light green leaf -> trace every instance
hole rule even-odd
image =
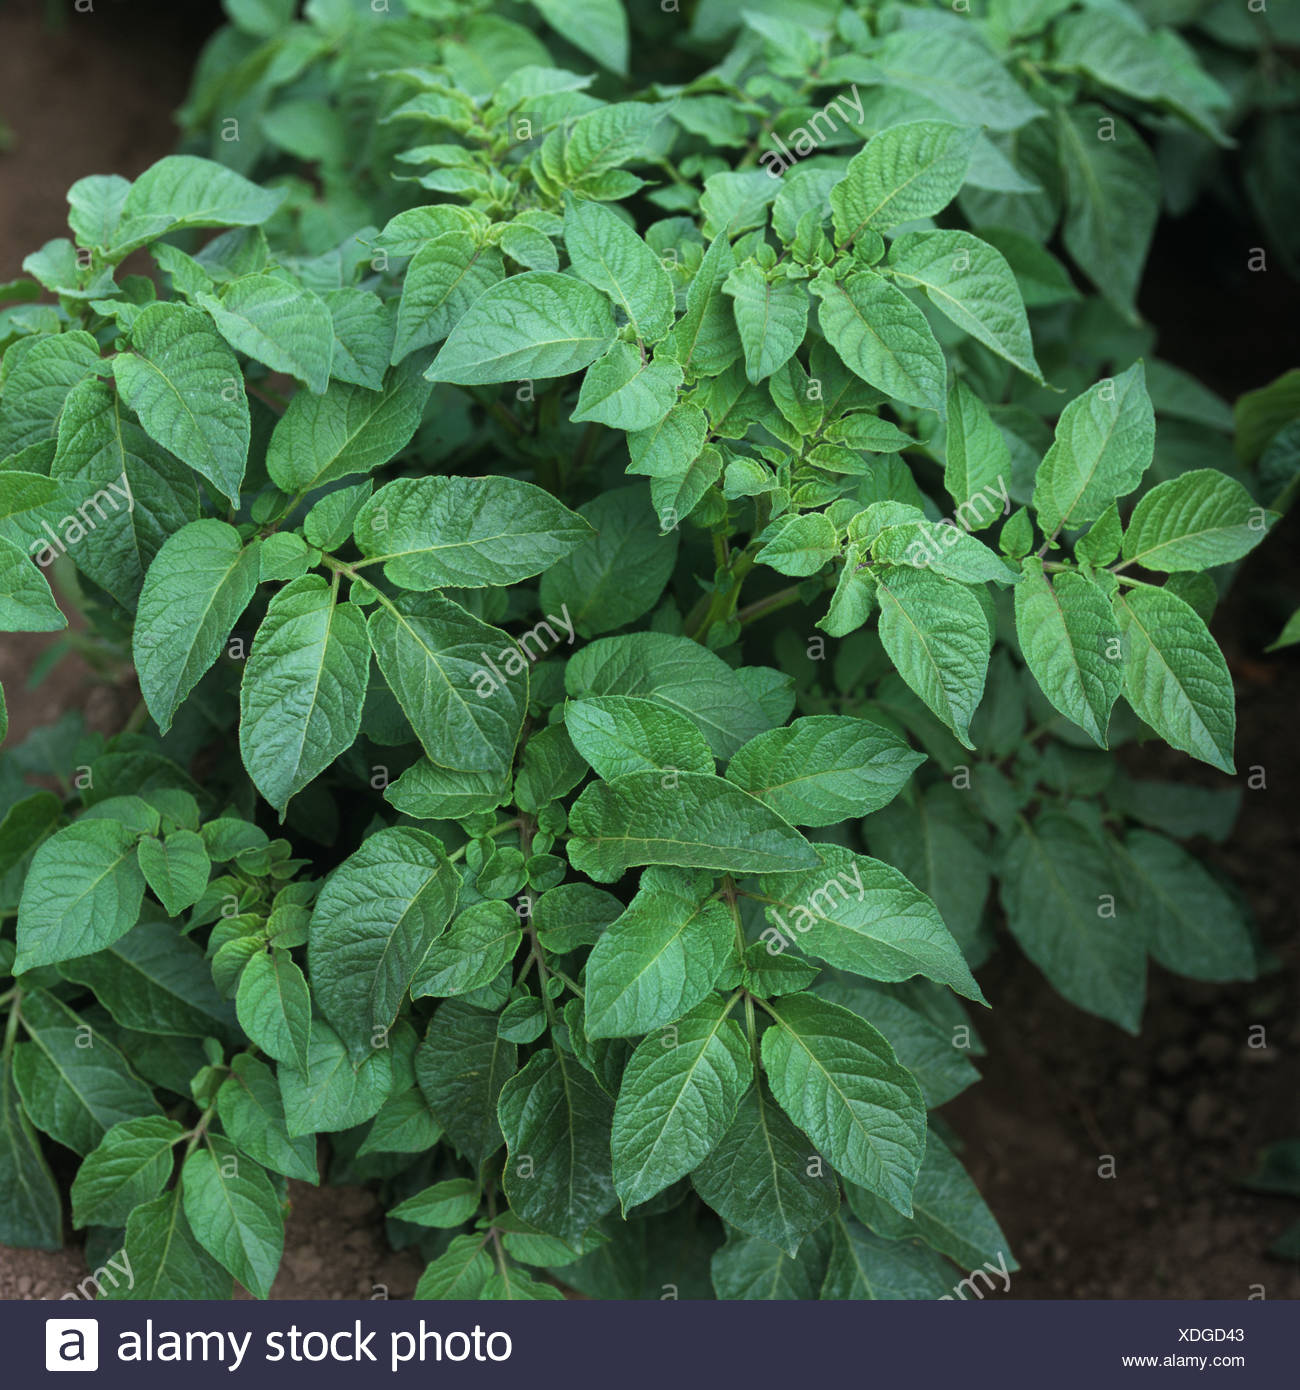
[[[1238,560],[1263,540],[1273,515],[1259,506],[1239,481],[1214,468],[1197,469],[1156,485],[1136,505],[1123,539],[1124,560],[1157,571],[1201,570]]]
[[[285,586],[273,597],[249,653],[241,686],[240,749],[244,764],[259,791],[282,815],[289,801],[352,745],[358,734],[368,681],[370,655],[363,612],[353,603],[339,601],[328,583],[321,576],[307,575]]]
[[[992,583],[1009,584],[1015,581],[1015,574],[991,549],[952,521],[933,522],[919,518],[884,527],[871,544],[871,554],[875,561],[932,570],[936,574],[970,585]]]
[[[1041,527],[1048,536],[1063,528],[1078,528],[1099,518],[1115,500],[1136,489],[1153,456],[1155,436],[1154,413],[1145,386],[1143,366],[1140,360],[1122,374],[1102,380],[1065,406],[1057,423],[1054,441],[1039,467],[1035,481],[1033,504]]]
[[[252,1042],[276,1060],[296,1064],[300,1069],[307,1070],[312,1026],[310,992],[302,972],[286,949],[273,948],[269,951],[261,950],[251,956],[240,975],[235,1001],[240,1024]]]
[[[195,1151],[185,1162],[182,1173],[183,1207],[196,1241],[257,1298],[267,1299],[283,1253],[284,1223],[275,1189],[263,1169],[221,1137],[210,1133],[206,1137],[207,1147]]]
[[[820,301],[819,320],[823,333],[848,368],[871,385],[908,404],[944,413],[947,369],[944,356],[922,312],[895,286],[874,271],[864,270],[851,273],[841,282],[824,271],[810,286]]]
[[[271,479],[287,494],[305,493],[341,478],[370,472],[391,460],[408,445],[421,419],[430,388],[410,363],[390,368],[381,390],[370,390],[341,381],[333,382],[321,396],[299,390],[274,428],[267,446],[266,467]]]
[[[146,573],[140,597],[132,641],[134,661],[144,699],[161,732],[166,733],[180,704],[218,657],[232,629],[251,599],[259,581],[258,543],[245,547],[236,530],[222,521],[207,519],[190,523],[165,542]]]
[[[442,341],[486,289],[504,278],[504,267],[499,250],[481,245],[474,233],[466,230],[447,232],[423,244],[406,269],[391,357],[395,364],[414,351]]]
[[[575,277],[551,272],[525,272],[488,287],[455,325],[426,375],[429,380],[475,385],[530,378],[553,378],[580,370],[600,356],[614,339],[616,329],[608,301],[600,292]]]
[[[796,945],[835,967],[883,981],[898,982],[920,974],[980,1003],[985,1000],[933,902],[894,867],[835,845],[820,846],[822,865],[805,873],[766,875],[759,884],[772,926],[761,935],[772,955]]]
[[[116,1123],[80,1165],[71,1190],[74,1225],[79,1228],[87,1225],[122,1226],[137,1205],[151,1200],[160,1193],[170,1177],[173,1167],[172,1148],[185,1134],[179,1122],[159,1116],[148,1116]]]
[[[665,417],[676,402],[683,377],[682,368],[671,360],[645,361],[637,346],[616,341],[601,358],[592,364],[584,378],[577,403],[570,417],[573,422],[594,421],[615,429],[634,432],[650,429]]]
[[[713,987],[732,949],[735,927],[726,906],[710,898],[707,878],[652,866],[643,874],[639,891],[624,912],[598,937],[586,964],[585,1028],[589,1038],[635,1036],[669,1024],[700,1003]]]
[[[802,343],[806,330],[809,304],[807,288],[803,283],[774,275],[770,278],[754,260],[745,260],[734,269],[723,283],[723,293],[731,297],[737,327],[744,350],[747,378],[755,383],[765,379],[787,362]]]
[[[490,982],[506,968],[518,949],[522,936],[522,924],[511,904],[498,900],[485,900],[466,908],[432,945],[416,970],[410,988],[413,998],[428,996],[444,997],[466,994]]]
[[[512,637],[481,621],[456,604],[438,595],[404,596],[377,609],[370,618],[369,633],[379,666],[430,759],[443,768],[504,776],[510,767],[526,709],[528,686],[527,664]]]
[[[564,238],[574,273],[609,297],[624,313],[638,338],[645,344],[657,342],[673,323],[674,295],[672,283],[659,257],[646,244],[627,221],[604,204],[565,195]]]
[[[720,995],[711,996],[678,1020],[664,1037],[652,1034],[636,1048],[624,1072],[613,1117],[611,1147],[614,1180],[624,1211],[654,1196],[702,1162],[727,1131],[735,1117],[741,1097],[755,1079],[749,1045],[739,1025],[728,1017],[729,1005]]]
[[[587,540],[593,528],[540,487],[510,477],[491,476],[482,478],[430,477],[397,479],[380,488],[359,512],[355,525],[356,542],[370,564],[383,562],[386,578],[404,588],[424,591],[449,586],[467,588],[511,585],[543,571]]]
[[[1117,870],[1105,852],[1075,820],[1056,812],[1047,812],[1031,825],[1023,819],[1007,850],[1001,873],[1001,896],[1009,928],[1027,954],[1064,998],[1136,1035],[1143,1006],[1146,981],[1145,923],[1120,896]]]
[[[196,1240],[184,1211],[182,1186],[178,1186],[132,1211],[126,1222],[124,1252],[135,1277],[105,1284],[103,1295],[106,1299],[129,1300],[183,1299],[190,1300],[229,1300],[232,1294],[231,1276]]]
[[[880,607],[879,636],[901,677],[969,749],[969,725],[982,696],[990,651],[989,627],[980,603],[971,588],[922,569],[887,567],[877,576]]]
[[[560,36],[608,69],[622,76],[627,75],[629,40],[627,19],[622,0],[531,0],[548,23]]]
[[[247,1053],[240,1053],[231,1060],[231,1075],[217,1091],[217,1107],[223,1129],[237,1147],[274,1172],[315,1185],[319,1183],[316,1154],[317,1142],[315,1132],[291,1138],[288,1133],[281,1093],[273,1072],[266,1064]]]
[[[891,801],[925,757],[911,749],[899,735],[871,720],[846,716],[823,715],[798,719],[788,726],[759,735],[739,750],[728,766],[726,778],[761,800],[793,825],[828,826],[875,811]]]
[[[536,1053],[524,1068],[506,1082],[498,1102],[498,1113],[508,1150],[502,1183],[512,1211],[539,1230],[572,1243],[614,1206],[617,1198],[610,1174],[610,1130],[614,1103],[570,1054],[547,1048]],[[526,1165],[521,1161],[525,1155],[532,1161]]]
[[[105,370],[95,338],[87,332],[75,330],[46,336],[21,337],[5,350],[4,394],[0,407],[0,459],[6,459],[31,445],[56,436],[64,404],[71,389],[89,375]]]
[[[139,312],[130,328],[131,349],[112,358],[113,373],[122,397],[151,437],[211,482],[221,494],[238,504],[252,428],[239,362],[201,310],[173,303],[153,303]]]
[[[480,1233],[456,1236],[444,1252],[428,1265],[417,1284],[413,1297],[417,1300],[462,1300],[482,1298],[493,1271],[493,1261],[484,1248],[489,1237]]]
[[[67,626],[67,619],[57,605],[47,582],[38,568],[16,544],[0,536],[0,631],[15,632],[45,632],[58,630]]]
[[[1085,575],[1068,571],[1056,574],[1050,581],[1043,571],[1041,561],[1031,558],[1024,562],[1023,578],[1014,591],[1016,630],[1023,656],[1037,683],[1054,707],[1086,731],[1100,747],[1107,747],[1107,729],[1113,704],[1124,686],[1124,671],[1119,658],[1118,623],[1102,588]]]
[[[600,882],[615,882],[629,866],[652,863],[716,869],[738,874],[787,871],[816,865],[817,853],[798,832],[756,798],[721,778],[699,773],[677,773],[669,790],[658,772],[633,772],[609,782],[592,782],[570,809],[569,858],[574,867]]]
[[[396,316],[391,301],[384,301],[371,291],[347,287],[323,292],[321,297],[330,313],[333,344],[330,372],[334,379],[374,390],[381,390],[394,342]]]
[[[16,973],[99,951],[129,931],[138,919],[146,883],[137,863],[136,843],[138,836],[113,819],[82,820],[59,831],[39,846],[27,872],[18,911]]]
[[[469,1178],[453,1178],[429,1186],[389,1210],[388,1217],[427,1227],[455,1227],[472,1218],[481,1203],[481,1192],[477,1182]]]
[[[922,289],[939,311],[981,343],[1041,383],[1043,379],[1035,358],[1025,306],[1014,275],[999,250],[969,232],[944,230],[908,233],[897,238],[890,247],[888,263],[894,278],[905,287]]]
[[[576,749],[602,779],[608,781],[629,772],[670,769],[706,773],[715,772],[714,758],[698,728],[679,712],[652,700],[625,696],[606,696],[565,702],[564,710],[565,725]]]
[[[309,958],[312,986],[316,1001],[358,1061],[372,1049],[376,1035],[390,1028],[421,964],[451,918],[461,882],[437,838],[411,826],[383,828],[371,836],[331,874],[317,901],[310,925]]]
[[[1117,591],[1112,602],[1124,641],[1124,691],[1130,705],[1167,743],[1228,773],[1234,772],[1235,708],[1233,686],[1227,664],[1204,622],[1186,602],[1165,590],[1144,587]]]
[[[755,558],[780,573],[794,577],[806,577],[816,573],[832,560],[839,550],[839,538],[834,524],[824,512],[788,513],[770,524],[759,537],[762,545]]]
[[[284,190],[264,189],[215,161],[188,155],[172,155],[159,160],[137,178],[123,200],[120,220],[113,232],[109,252],[112,260],[120,260],[127,252],[168,232],[179,228],[258,225],[269,218],[286,196]]]
[[[838,1006],[809,995],[791,995],[770,1004],[776,1022],[762,1035],[762,1061],[774,1094],[786,1113],[811,1139],[843,1176],[869,1189],[905,1215],[911,1215],[911,1195],[925,1148],[926,1122],[923,1097],[915,1080],[900,1064],[882,1035],[858,1016]]]
[[[288,1134],[292,1137],[351,1129],[374,1117],[393,1089],[392,1047],[377,1047],[360,1066],[355,1066],[342,1039],[320,1017],[312,1020],[307,1070],[286,1063],[277,1068]]]
[[[169,916],[178,916],[197,901],[207,884],[211,867],[202,839],[197,833],[185,829],[168,833],[164,841],[147,835],[139,843],[139,866],[150,889],[162,904]]]
[[[937,121],[919,121],[887,127],[873,136],[849,164],[843,178],[831,189],[830,199],[837,242],[843,247],[868,228],[883,232],[899,224],[940,212],[956,195],[963,184],[978,133],[973,127]]]
[[[219,297],[200,293],[196,303],[210,314],[221,334],[232,347],[275,371],[295,377],[317,395],[324,391],[330,379],[333,348],[333,322],[326,304],[312,291],[278,275],[268,273],[241,277],[233,281]]]

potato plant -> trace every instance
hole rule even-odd
[[[69,190],[71,234],[28,257],[0,318],[0,628],[63,629],[48,577],[85,621],[74,641],[107,667],[133,665],[142,703],[109,739],[65,717],[0,759],[0,965],[7,1022],[0,1068],[0,1240],[55,1248],[64,1240],[62,1176],[92,1251],[126,1249],[139,1297],[268,1296],[282,1250],[288,1180],[379,1183],[393,1240],[428,1259],[417,1297],[942,1298],[972,1270],[1017,1267],[936,1109],[977,1079],[980,969],[1004,929],[1066,1001],[1136,1032],[1149,960],[1202,980],[1251,978],[1257,951],[1238,899],[1178,843],[1227,834],[1235,814],[1233,685],[1207,623],[1229,568],[1263,540],[1275,516],[1261,470],[1234,470],[1228,407],[1157,356],[1133,303],[1160,188],[1145,141],[1093,88],[1117,89],[1135,115],[1215,137],[1217,89],[1170,31],[1140,28],[1144,86],[1118,81],[1087,26],[1122,9],[1004,0],[966,19],[930,6],[698,6],[665,82],[632,66],[622,7],[539,0],[535,29],[485,6],[411,1],[378,18],[367,4],[231,0],[188,107],[229,162],[176,154],[134,179],[92,174]],[[1152,736],[1224,774],[1211,790],[1132,778],[1114,750]],[[1043,244],[1060,224],[1068,264]]]

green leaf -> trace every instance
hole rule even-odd
[[[124,402],[136,413],[146,433],[213,484],[219,492],[237,505],[249,446],[251,429],[249,409],[238,360],[201,310],[173,303],[154,303],[141,310],[130,328],[131,350],[112,358],[113,373]]]
[[[1124,685],[1115,615],[1100,585],[1084,575],[1066,570],[1049,579],[1043,572],[1041,561],[1031,558],[1024,562],[1023,576],[1015,591],[1015,622],[1022,655],[1040,688],[1055,708],[1079,726],[1101,747],[1107,747],[1107,729],[1113,705]]]
[[[730,272],[723,284],[723,293],[732,298],[736,324],[744,350],[747,377],[752,383],[762,381],[787,362],[802,343],[806,330],[809,304],[807,289],[801,282],[765,273],[755,260],[745,260]]]
[[[1256,975],[1255,953],[1248,928],[1236,903],[1195,858],[1166,837],[1143,830],[1132,830],[1124,842],[1122,862],[1129,871],[1130,892],[1146,929],[1149,952],[1163,967],[1193,978],[1216,981],[1251,979]]]
[[[369,673],[370,651],[363,612],[352,602],[339,602],[329,584],[320,576],[310,574],[290,583],[274,595],[252,645],[241,682],[240,748],[243,762],[258,790],[282,815],[289,801],[352,745],[359,732]]]
[[[376,831],[332,873],[317,901],[310,926],[309,959],[314,999],[358,1061],[372,1049],[375,1037],[390,1028],[427,954],[450,920],[461,884],[438,839],[413,827],[401,826]]]
[[[700,1003],[713,987],[731,951],[735,931],[730,913],[721,902],[710,899],[707,879],[653,866],[643,874],[639,891],[624,912],[599,936],[586,963],[585,1013],[588,1038],[635,1036],[669,1024]]]
[[[123,201],[120,218],[108,247],[112,260],[119,260],[129,251],[170,231],[182,228],[257,225],[267,220],[285,198],[285,191],[262,188],[217,162],[188,155],[174,155],[158,160],[134,181]]]
[[[1033,503],[1041,527],[1049,536],[1064,528],[1078,528],[1099,518],[1115,500],[1136,488],[1153,457],[1155,434],[1154,413],[1145,386],[1143,364],[1139,360],[1123,374],[1102,380],[1067,405],[1057,423],[1054,440],[1036,474]]]
[[[397,1153],[423,1154],[429,1152],[442,1136],[442,1130],[435,1119],[422,1092],[414,1084],[406,1091],[390,1096],[374,1119],[364,1142],[358,1150],[358,1157],[374,1153],[392,1154]]]
[[[449,929],[434,942],[418,966],[410,987],[413,998],[430,995],[442,997],[465,994],[491,982],[509,963],[518,949],[522,936],[522,925],[518,915],[510,904],[495,899],[473,904],[460,913]]]
[[[698,1165],[722,1138],[734,1119],[741,1097],[754,1079],[749,1045],[739,1025],[728,1017],[729,1003],[716,994],[696,1006],[661,1035],[652,1034],[637,1047],[626,1067],[614,1112],[611,1139],[614,1183],[624,1210],[653,1197]]]
[[[151,1089],[131,1069],[120,1051],[65,1005],[44,990],[29,990],[23,994],[19,1011],[30,1041],[19,1043],[13,1050],[13,1078],[27,1114],[33,1124],[58,1142],[84,1156],[94,1149],[112,1127],[121,1121],[160,1114]]]
[[[124,935],[138,920],[146,882],[137,864],[136,836],[114,819],[83,820],[61,830],[38,847],[26,876],[18,912],[16,973],[98,951]]]
[[[681,366],[669,360],[646,361],[636,346],[616,341],[588,370],[570,419],[575,422],[595,421],[614,429],[635,432],[652,428],[667,415],[676,402],[683,375]]]
[[[210,314],[218,330],[230,346],[273,370],[296,378],[317,395],[325,390],[330,378],[333,349],[333,322],[328,308],[319,296],[286,278],[269,273],[241,277],[233,281],[219,297],[200,293],[196,303]]]
[[[835,967],[883,981],[897,982],[920,974],[980,1003],[985,1000],[933,902],[892,866],[834,845],[820,846],[822,865],[805,873],[766,875],[759,884],[772,927],[761,935],[770,954],[777,955],[796,944]]]
[[[739,874],[783,871],[809,867],[817,862],[816,852],[798,832],[756,798],[718,777],[699,773],[679,773],[668,777],[656,772],[633,772],[609,782],[592,782],[570,809],[569,858],[575,868],[600,882],[615,882],[630,865],[662,864],[715,869]]]
[[[492,1260],[484,1249],[488,1237],[480,1233],[455,1237],[444,1252],[428,1265],[417,1284],[413,1297],[417,1300],[461,1300],[482,1297],[493,1270]]]
[[[679,533],[659,534],[643,484],[606,490],[578,510],[591,530],[571,552],[558,560],[542,577],[538,602],[543,614],[563,614],[585,638],[627,625],[646,614],[657,604],[673,571],[678,553]]]
[[[613,1102],[571,1055],[547,1047],[534,1055],[523,1069],[509,1079],[500,1093],[498,1113],[508,1150],[502,1182],[511,1210],[535,1228],[572,1243],[612,1208],[617,1200],[610,1174],[610,1136]]]
[[[1157,571],[1201,570],[1238,560],[1261,542],[1272,515],[1259,506],[1239,481],[1216,469],[1197,469],[1156,485],[1137,502],[1123,539],[1124,560]]]
[[[178,707],[219,656],[235,623],[239,620],[257,588],[259,572],[258,544],[244,546],[237,531],[222,521],[207,519],[190,523],[165,542],[145,573],[132,640],[134,662],[144,699],[162,734],[167,732]]]
[[[851,272],[842,282],[825,271],[810,286],[820,301],[819,320],[822,331],[846,366],[870,385],[907,404],[944,413],[947,372],[944,355],[922,312],[894,285],[872,270]]]
[[[792,995],[771,1004],[776,1022],[762,1035],[762,1061],[774,1094],[790,1118],[804,1131],[844,1177],[872,1191],[905,1215],[911,1215],[911,1196],[925,1147],[926,1125],[924,1102],[916,1081],[898,1062],[882,1034],[848,1010],[808,995]]]
[[[55,601],[48,584],[37,567],[17,545],[0,535],[0,632],[45,632],[58,630],[67,626],[67,620]]]
[[[415,1057],[416,1078],[432,1113],[458,1151],[476,1166],[498,1149],[503,1141],[497,1114],[497,1101],[504,1083],[516,1073],[518,1050],[515,1044],[498,1036],[496,1016],[454,998],[440,1004]]]
[[[333,344],[330,372],[334,379],[374,390],[381,390],[393,347],[396,319],[391,301],[384,301],[371,291],[348,287],[323,292],[321,297],[330,313]]]
[[[655,632],[641,632],[627,636],[607,638],[588,643],[571,657],[565,670],[565,689],[573,697],[624,695],[652,699],[684,714],[702,731],[716,757],[727,758],[751,738],[785,719],[771,720],[739,676],[722,659],[688,637]]]
[[[923,570],[888,566],[877,575],[877,593],[881,610],[879,633],[882,644],[903,679],[968,748],[974,747],[969,738],[969,725],[982,696],[991,646],[988,622],[974,592],[963,584]]]
[[[687,290],[685,313],[673,329],[672,340],[682,367],[696,377],[717,375],[740,356],[743,350],[735,325],[732,309],[723,294],[723,284],[736,263],[735,255],[725,231],[714,236]]]
[[[895,226],[940,212],[956,195],[963,185],[978,132],[975,128],[938,121],[919,121],[887,127],[873,136],[849,164],[843,178],[831,189],[830,198],[837,243],[844,247],[867,228],[883,232]]]
[[[55,437],[66,398],[75,385],[93,373],[105,370],[96,341],[88,332],[75,330],[47,336],[31,336],[17,341],[5,350],[4,394],[0,407],[0,459],[7,459],[28,446]]]
[[[480,1205],[481,1193],[478,1183],[470,1178],[454,1178],[428,1186],[389,1210],[388,1217],[427,1227],[455,1227],[472,1218]]]
[[[1031,960],[1067,1000],[1136,1034],[1143,1006],[1146,980],[1145,924],[1120,897],[1116,871],[1105,852],[1076,821],[1058,812],[1042,813],[1033,825],[1022,820],[1007,850],[1001,872],[1001,896],[1009,928]]]
[[[374,1117],[391,1092],[394,1078],[391,1051],[387,1046],[375,1049],[359,1067],[354,1065],[344,1043],[327,1023],[318,1018],[312,1020],[307,1069],[284,1063],[277,1069],[288,1133],[292,1137],[351,1129]]]
[[[755,558],[780,573],[795,577],[805,577],[815,574],[833,559],[839,550],[839,538],[834,524],[825,513],[811,512],[802,514],[788,513],[775,521],[763,531],[759,538],[762,545]]]
[[[1066,248],[1103,295],[1130,319],[1136,320],[1134,302],[1159,212],[1162,181],[1156,161],[1133,127],[1101,106],[1089,104],[1058,108],[1059,159],[1066,175],[1067,201],[1063,235]]]
[[[615,337],[615,325],[607,299],[600,292],[575,277],[551,272],[525,272],[488,287],[455,325],[426,376],[429,380],[475,385],[531,378],[553,378],[583,369],[603,353]]]
[[[13,468],[8,468],[0,472],[0,519],[4,519],[46,506],[49,503],[61,499],[62,494],[58,481],[39,473],[29,472]]]
[[[739,750],[728,766],[726,778],[758,798],[793,825],[826,826],[877,810],[895,797],[925,757],[911,749],[899,735],[872,720],[845,716],[823,715],[798,719],[791,725],[759,735]]]
[[[102,1291],[106,1299],[131,1300],[184,1299],[189,1300],[228,1300],[232,1294],[231,1277],[196,1239],[185,1214],[181,1185],[134,1209],[127,1220],[123,1253],[134,1274],[130,1281],[118,1281]]]
[[[528,665],[513,638],[439,595],[402,596],[376,610],[369,620],[369,636],[380,668],[430,759],[443,768],[504,776],[511,766],[527,703]]]
[[[449,586],[468,588],[511,585],[544,571],[589,539],[593,528],[540,487],[509,477],[430,477],[398,479],[380,488],[359,512],[355,525],[356,542],[369,564],[383,563],[386,577],[401,588],[424,591]]]
[[[718,1300],[816,1300],[826,1264],[826,1245],[819,1232],[803,1249],[799,1257],[792,1257],[780,1247],[754,1236],[730,1237],[725,1245],[713,1254],[711,1262],[712,1283]]]
[[[629,772],[676,770],[707,773],[715,772],[714,758],[698,728],[682,714],[652,700],[625,696],[605,696],[564,702],[565,725],[576,749],[602,779],[608,781]]]
[[[606,68],[623,76],[627,75],[629,40],[627,19],[622,0],[531,0],[547,22],[563,38]]]
[[[1014,572],[987,546],[951,521],[933,522],[919,518],[883,527],[871,545],[871,554],[876,561],[925,569],[969,585],[981,585],[989,582],[1008,584],[1014,581]]]
[[[1232,774],[1235,727],[1234,692],[1228,666],[1204,622],[1186,602],[1165,590],[1143,587],[1117,591],[1112,601],[1124,643],[1124,692],[1134,711],[1172,746]]]
[[[964,231],[923,231],[901,235],[891,245],[887,262],[894,278],[906,287],[922,289],[939,311],[981,343],[1039,382],[1043,379],[1035,358],[1025,306],[1014,274],[999,251],[976,236]]]
[[[993,422],[987,406],[961,377],[955,377],[947,399],[947,428],[944,485],[956,506],[955,519],[972,531],[986,525],[1008,505],[1005,494],[1011,470],[1010,452],[1004,437]]]
[[[303,1070],[307,1070],[312,1027],[310,994],[304,976],[288,951],[274,947],[271,951],[259,951],[249,959],[240,976],[235,1002],[240,1024],[251,1041],[272,1057],[284,1062],[294,1062]]]
[[[671,280],[660,259],[623,218],[602,203],[565,196],[564,238],[574,274],[604,293],[622,310],[638,339],[652,344],[665,335],[673,320],[674,294]]]
[[[421,419],[430,388],[410,363],[391,368],[378,391],[340,381],[333,382],[321,396],[302,391],[296,392],[272,431],[266,453],[266,468],[271,478],[285,493],[304,494],[333,481],[369,472],[393,459],[410,441]]]
[[[952,1296],[952,1268],[934,1251],[911,1242],[884,1240],[842,1215],[833,1224],[833,1241],[825,1280],[818,1295],[821,1299],[834,1301],[939,1299]]]
[[[61,1250],[63,1242],[61,1194],[42,1153],[38,1138],[20,1103],[10,1065],[0,1065],[0,1240],[9,1245],[46,1250]]]
[[[1019,1268],[1011,1255],[1008,1241],[960,1161],[931,1128],[913,1196],[913,1218],[902,1217],[870,1193],[850,1186],[847,1196],[854,1213],[878,1235],[893,1243],[923,1239],[932,1249],[947,1255],[964,1270],[975,1270],[987,1263],[991,1272],[1000,1266],[1005,1275]]]
[[[173,1038],[223,1037],[235,1033],[235,1011],[215,989],[210,968],[199,947],[168,922],[144,921],[101,951],[61,964],[62,975],[88,987],[120,1026],[139,1032]]]
[[[793,1259],[805,1237],[832,1217],[839,1204],[838,1185],[832,1173],[813,1163],[814,1151],[808,1139],[777,1106],[762,1078],[743,1097],[733,1123],[719,1142],[692,1173],[692,1183],[701,1197],[732,1227],[780,1247]]]
[[[184,1211],[196,1240],[256,1298],[267,1299],[283,1253],[284,1223],[275,1189],[263,1169],[220,1136],[209,1133],[206,1138],[207,1147],[195,1151],[185,1162],[182,1174]]]
[[[395,364],[416,350],[442,341],[483,292],[503,278],[504,268],[499,250],[481,245],[476,236],[467,230],[447,232],[423,244],[406,269],[391,356]]]
[[[176,917],[196,902],[208,883],[211,867],[202,839],[197,833],[187,830],[171,831],[163,841],[148,835],[139,844],[139,866],[150,889],[162,904],[169,916]]]
[[[184,1135],[184,1128],[176,1121],[158,1116],[147,1116],[139,1119],[122,1121],[112,1127],[79,1168],[71,1190],[74,1225],[79,1228],[88,1225],[112,1226],[125,1224],[133,1208],[158,1196],[169,1179],[173,1168],[172,1148]]]
[[[314,1132],[291,1138],[288,1132],[280,1089],[274,1074],[266,1064],[246,1053],[240,1053],[231,1060],[231,1074],[217,1092],[217,1107],[223,1129],[237,1147],[271,1171],[315,1185],[319,1183],[316,1154],[317,1140]]]

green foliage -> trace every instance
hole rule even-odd
[[[1224,95],[1171,30],[1068,5],[800,7],[798,23],[728,2],[697,7],[687,43],[657,8],[544,0],[496,14],[486,3],[312,4],[230,0],[183,112],[190,148],[134,180],[95,175],[69,192],[71,233],[27,259],[31,297],[0,309],[0,629],[51,632],[66,622],[46,577],[84,617],[84,645],[137,669],[143,704],[126,729],[107,739],[62,721],[0,760],[0,1214],[0,1240],[57,1247],[63,1216],[45,1150],[74,1152],[73,1223],[121,1228],[142,1297],[268,1296],[282,1250],[287,1178],[316,1183],[319,1135],[332,1179],[378,1183],[397,1234],[428,1260],[418,1298],[555,1298],[557,1282],[597,1296],[943,1297],[970,1267],[1017,1268],[999,1227],[926,1113],[973,1082],[971,1019],[986,1002],[976,978],[1001,924],[1064,998],[1127,1029],[1139,1027],[1148,959],[1201,980],[1251,978],[1257,949],[1235,896],[1175,841],[1226,833],[1236,806],[1224,784],[1203,794],[1129,779],[1108,751],[1147,735],[1233,775],[1233,687],[1206,620],[1228,575],[1290,499],[1300,398],[1288,379],[1242,401],[1236,474],[1227,406],[1158,358],[1133,306],[1161,190],[1145,129],[1216,139]],[[151,278],[122,272],[130,252],[151,257]]]

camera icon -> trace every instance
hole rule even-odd
[[[46,1320],[46,1371],[95,1371],[99,1370],[98,1323],[93,1319],[50,1319]]]

